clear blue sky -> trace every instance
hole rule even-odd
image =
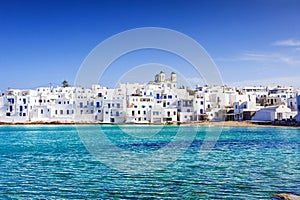
[[[269,83],[280,84],[292,84],[298,87],[300,82],[300,0],[285,0],[221,1],[212,1],[140,0],[97,1],[61,0],[40,0],[34,1],[0,0],[0,68],[1,72],[0,89],[15,88],[32,88],[40,86],[46,86],[50,83],[61,83],[65,78],[72,84],[80,65],[92,49],[102,41],[115,34],[129,29],[141,27],[164,27],[179,31],[193,38],[203,46],[215,61],[225,82],[235,84],[239,82],[245,84],[251,84],[258,80],[265,80]],[[114,80],[106,79],[105,84],[111,87],[115,84]],[[139,55],[145,58],[144,62],[156,62],[143,55]],[[186,77],[193,79],[193,74],[187,72]],[[118,66],[113,71],[118,75]],[[165,55],[160,53],[159,59]]]

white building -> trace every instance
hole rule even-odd
[[[2,112],[0,116],[2,116],[0,121],[7,122],[25,122],[30,120],[30,114],[33,106],[33,102],[34,98],[33,97],[31,97],[35,95],[35,91],[31,90],[8,90],[5,95],[5,96],[2,97],[2,106],[1,110]]]
[[[290,111],[292,110],[285,105],[280,105],[278,106],[271,106],[262,108],[256,112],[254,116],[252,118],[253,121],[272,121],[292,119],[296,116],[296,112]]]
[[[92,85],[91,88],[73,87],[40,87],[35,90],[7,90],[6,93],[0,93],[0,122],[51,122],[55,121],[66,122],[79,122],[83,123],[87,122],[106,123],[154,123],[158,124],[169,123],[186,123],[207,120],[250,120],[253,115],[253,120],[271,121],[289,119],[295,116],[295,112],[299,111],[300,97],[295,95],[295,90],[291,87],[245,87],[240,90],[225,86],[206,86],[198,87],[194,90],[181,88],[177,88],[177,76],[173,71],[167,79],[164,72],[159,72],[154,79],[147,84],[140,84],[136,83],[130,84],[120,84],[116,89],[110,89],[97,85]],[[299,113],[296,120],[300,121]]]
[[[296,121],[299,122],[300,122],[300,96],[299,92],[296,96],[297,106],[297,110]]]
[[[235,96],[236,100],[233,104],[234,110],[234,120],[240,121],[241,120],[251,120],[251,119],[254,114],[258,109],[259,108],[256,104],[256,95],[254,94],[244,94],[240,95],[240,94]]]
[[[293,88],[294,87],[287,87],[279,86],[275,86],[277,87],[273,87],[269,88],[269,96],[272,97],[277,97],[281,98],[284,102],[285,101],[289,98],[291,98],[295,97],[295,92]]]

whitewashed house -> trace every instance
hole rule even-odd
[[[296,96],[297,108],[297,113],[296,117],[295,117],[297,122],[300,122],[300,95],[298,92]]]
[[[132,95],[128,97],[128,106],[126,110],[126,123],[150,123],[151,121],[151,111],[154,106],[155,102],[153,95],[149,95],[133,94]]]
[[[193,103],[193,107],[195,115],[195,119],[193,120],[197,121],[204,120],[208,117],[207,116],[205,112],[205,107],[206,109],[205,104],[206,103],[205,101],[204,94],[202,92],[198,91],[197,91],[194,96]]]
[[[178,116],[179,122],[183,123],[190,122],[194,121],[194,113],[193,98],[191,97],[185,97],[187,98],[178,100],[178,104],[177,106],[178,112]]]
[[[277,97],[281,98],[284,102],[289,98],[291,98],[295,97],[295,92],[293,87],[287,87],[279,86],[275,86],[277,87],[272,87],[268,88],[269,90],[269,96],[272,97]]]
[[[256,95],[252,94],[244,94],[240,95],[236,95],[236,102],[233,103],[234,111],[234,120],[238,121],[243,120],[251,120],[252,117],[258,109],[260,107],[257,107],[256,102]]]
[[[293,111],[297,111],[297,96],[289,98],[288,98],[286,102],[287,102],[287,106]]]
[[[171,73],[171,78],[166,80],[164,72],[161,72],[155,76],[155,80],[150,82],[146,85],[141,85],[137,87],[134,87],[134,90],[131,90],[131,94],[127,96],[126,122],[127,123],[162,123],[177,122],[177,103],[178,97],[176,93],[177,82],[175,73]],[[130,88],[129,88],[126,91],[127,95]]]
[[[126,99],[124,95],[116,94],[114,89],[109,89],[107,95],[103,101],[103,123],[124,123],[125,121],[126,113]]]
[[[31,95],[35,95],[35,91],[31,90],[8,90],[2,100],[2,114],[1,121],[6,122],[25,122],[30,120],[30,113],[32,109],[32,99]]]
[[[253,121],[277,121],[283,120],[292,119],[296,116],[296,112],[290,111],[292,110],[285,105],[279,105],[277,106],[271,106],[262,108],[256,112],[254,116],[252,118]]]
[[[75,97],[76,107],[74,115],[74,120],[77,122],[92,122],[95,120],[94,111],[94,103],[95,95],[90,88],[81,88],[77,87],[75,90]]]
[[[258,86],[245,86],[247,87],[243,87],[241,91],[242,91],[243,94],[250,95],[255,95],[257,100],[257,102],[262,98],[266,98],[268,95],[269,94],[268,87]]]

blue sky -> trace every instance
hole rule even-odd
[[[201,1],[153,0],[81,1],[38,0],[34,1],[0,0],[0,68],[1,72],[0,89],[15,88],[34,88],[40,86],[46,86],[50,83],[59,84],[65,79],[73,83],[80,65],[92,49],[101,42],[114,34],[134,28],[145,27],[162,27],[172,29],[183,33],[191,37],[201,44],[211,56],[215,62],[223,78],[224,82],[232,85],[275,84],[293,85],[300,88],[300,0],[291,0],[215,1]],[[124,71],[120,70],[122,66],[127,65],[131,67],[151,62],[165,64],[180,72],[184,72],[184,76],[192,81],[197,82],[197,78],[191,70],[187,70],[182,61],[178,61],[173,57],[164,53],[143,51],[120,61],[115,63],[101,83],[113,87]],[[137,77],[141,77],[138,73]]]

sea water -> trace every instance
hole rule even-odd
[[[182,132],[188,136],[173,144],[174,148],[181,148],[185,143],[187,148],[170,163],[166,165],[162,159],[157,159],[155,165],[163,167],[151,170],[129,172],[120,170],[102,162],[85,145],[83,141],[93,140],[97,143],[97,138],[92,135],[84,137],[84,130],[90,130],[90,126],[80,125],[80,135],[76,126],[43,125],[39,126],[35,125],[25,126],[0,126],[0,199],[134,199],[138,198],[149,199],[157,198],[162,199],[272,199],[276,193],[283,192],[300,193],[300,128],[224,127],[220,133],[220,128],[214,127],[194,127],[190,126],[180,127]],[[178,133],[179,126],[125,126],[108,125],[100,127],[111,143],[100,153],[103,157],[111,150],[110,145],[114,145],[123,151],[150,154],[163,148],[173,141]],[[217,133],[215,138],[207,139],[207,134]],[[201,149],[206,141],[209,145],[205,150]],[[100,134],[95,131],[95,135]],[[206,154],[201,154],[203,150]]]

